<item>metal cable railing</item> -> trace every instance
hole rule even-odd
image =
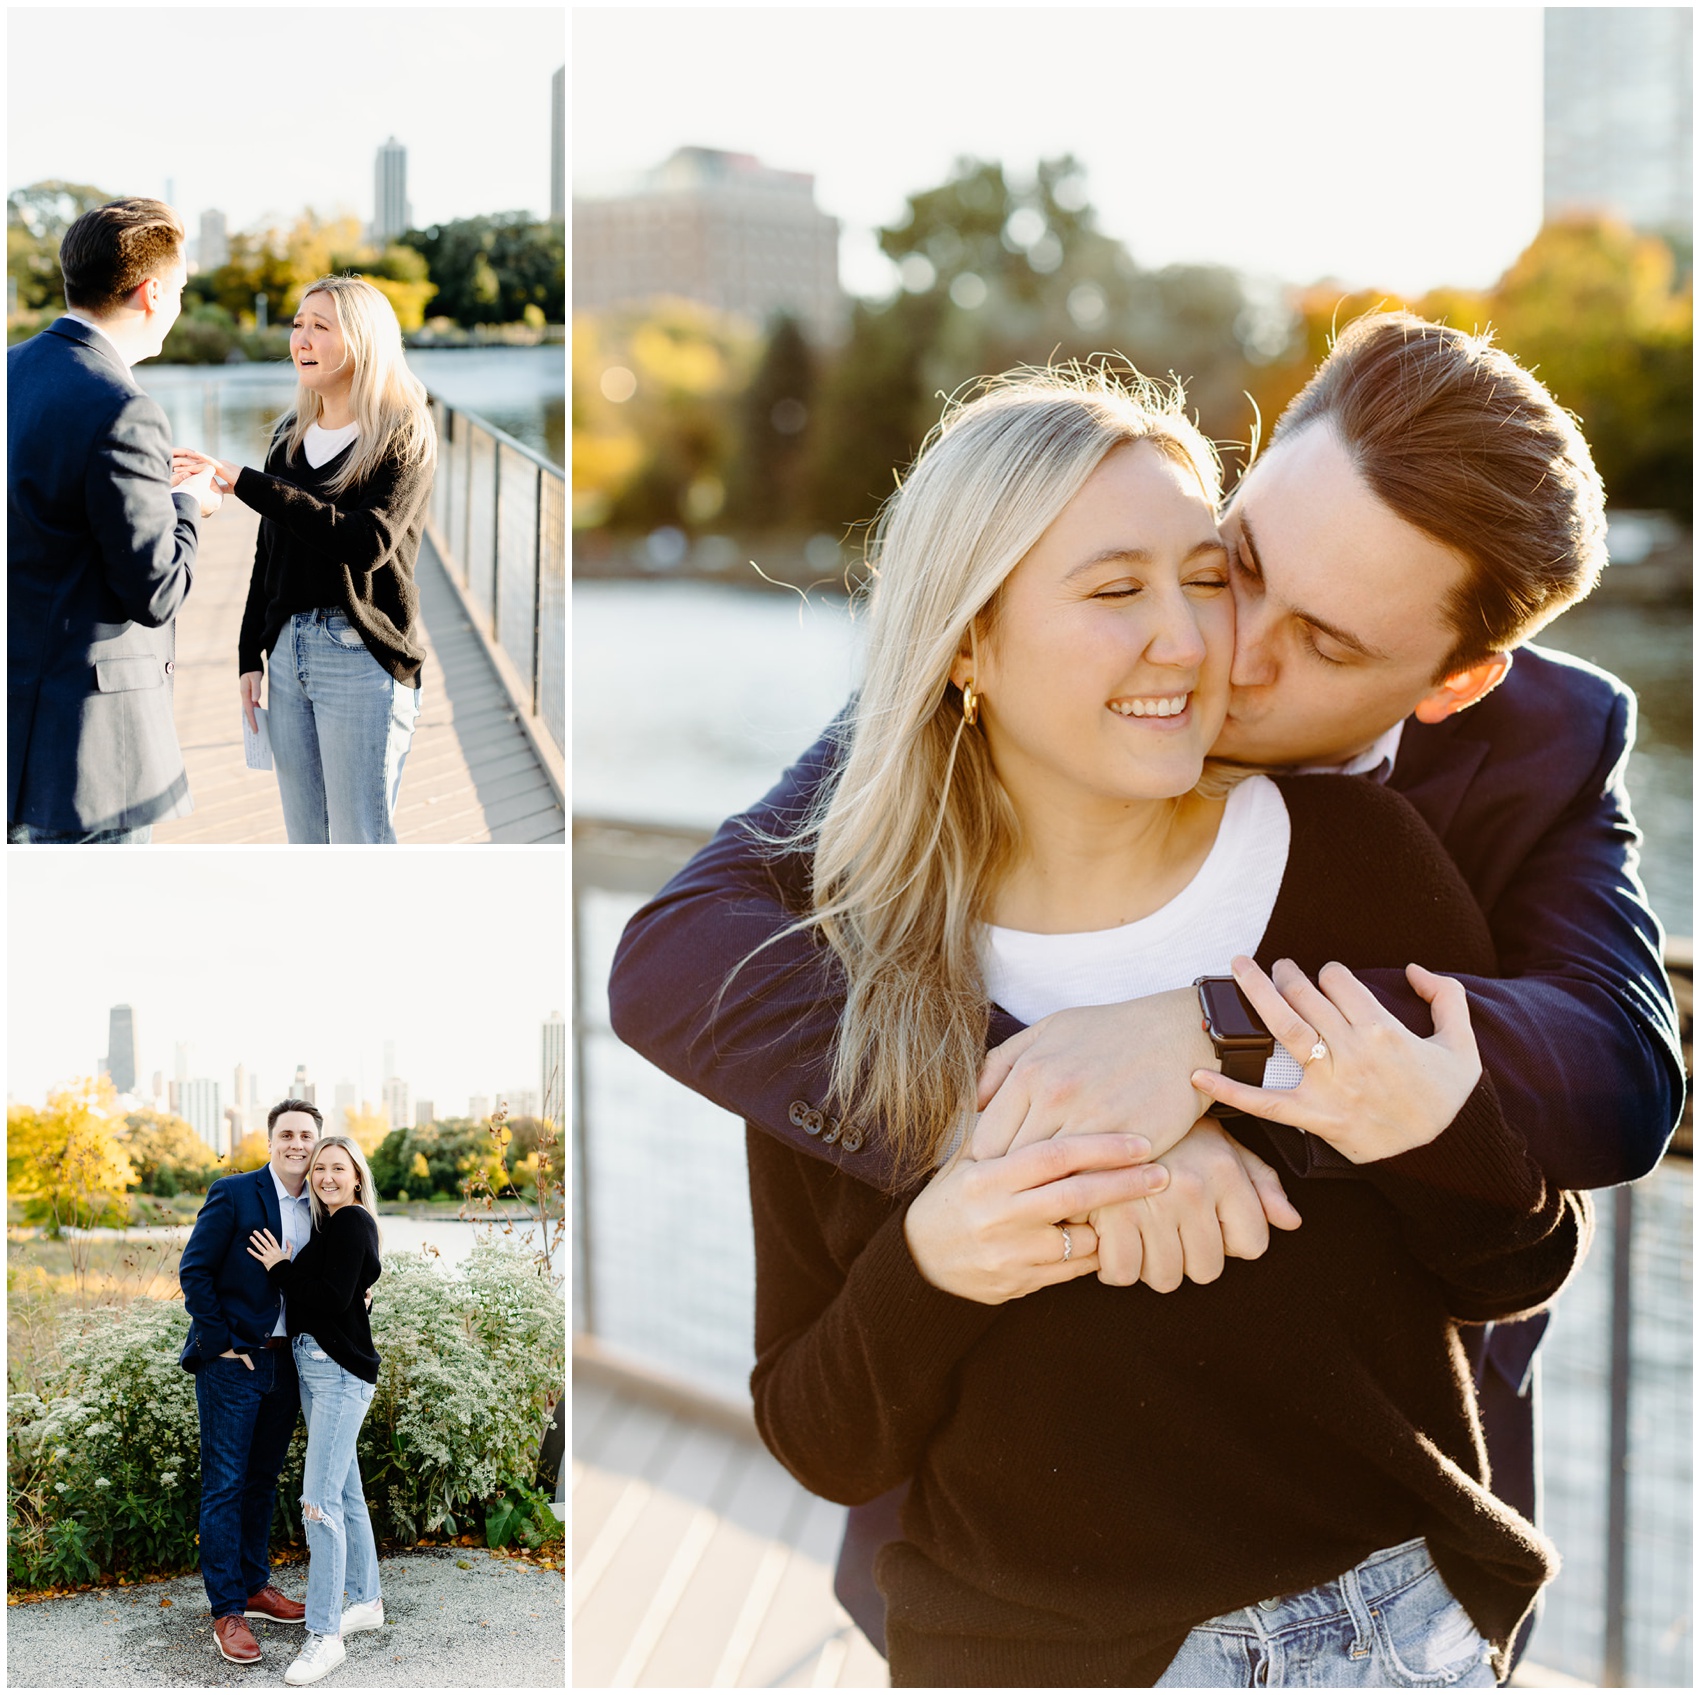
[[[1691,1675],[1692,1185],[1690,1108],[1670,1156],[1641,1184],[1596,1196],[1600,1228],[1592,1254],[1560,1300],[1539,1363],[1543,1384],[1544,1528],[1564,1554],[1564,1570],[1546,1594],[1529,1658],[1600,1686],[1687,1686]],[[617,1351],[716,1395],[745,1399],[752,1356],[754,1270],[741,1124],[669,1079],[619,1042],[608,1025],[605,987],[615,945],[626,919],[708,839],[704,830],[576,818],[573,825],[574,1329]],[[1692,946],[1675,940],[1666,949],[1692,1054]]]
[[[510,688],[532,724],[540,727],[563,759],[566,746],[566,494],[564,473],[543,456],[476,415],[431,396],[430,404],[438,439],[438,464],[430,504],[431,539],[482,624],[481,635],[501,655]]]

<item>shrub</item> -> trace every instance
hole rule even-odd
[[[521,1252],[485,1243],[457,1276],[421,1254],[389,1257],[376,1292],[371,1324],[383,1366],[358,1449],[375,1531],[381,1540],[411,1542],[426,1534],[484,1526],[491,1540],[533,1542],[556,1527],[529,1487],[543,1429],[565,1376],[565,1324],[561,1297]],[[193,1380],[177,1363],[189,1326],[182,1303],[144,1300],[62,1316],[56,1364],[33,1392],[11,1395],[8,1431],[10,1587],[32,1588],[181,1569],[195,1565],[199,1498],[199,1428]],[[305,1430],[298,1427],[280,1481],[275,1538],[299,1540]]]

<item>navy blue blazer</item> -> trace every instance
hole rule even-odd
[[[65,317],[8,352],[8,822],[56,830],[92,831],[136,827],[183,815],[192,809],[173,716],[174,617],[189,590],[198,537],[199,502],[170,490],[171,442],[167,419],[104,337],[76,319]]]
[[[281,1308],[279,1292],[262,1265],[248,1250],[250,1233],[265,1228],[281,1243],[284,1238],[274,1176],[269,1164],[258,1170],[217,1179],[209,1190],[182,1254],[178,1276],[192,1324],[179,1363],[191,1373],[228,1350],[247,1352],[263,1347],[273,1333]]]

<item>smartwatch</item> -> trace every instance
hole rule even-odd
[[[1202,1028],[1210,1040],[1225,1076],[1252,1086],[1262,1086],[1265,1065],[1272,1056],[1275,1044],[1274,1037],[1232,976],[1201,976],[1195,980],[1202,1014]],[[1244,1116],[1239,1109],[1217,1102],[1211,1110],[1218,1117]]]

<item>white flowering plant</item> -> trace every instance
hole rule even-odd
[[[523,1252],[481,1243],[456,1275],[421,1253],[387,1257],[370,1316],[381,1372],[359,1443],[359,1461],[379,1539],[412,1543],[422,1535],[485,1528],[493,1540],[535,1543],[560,1529],[530,1487],[541,1436],[565,1380],[565,1316],[561,1294]],[[196,1563],[200,1484],[199,1429],[193,1378],[178,1365],[189,1322],[181,1302],[139,1299],[122,1306],[80,1310],[63,1316],[55,1363],[40,1383],[8,1399],[9,1587],[31,1589],[184,1569]],[[274,1539],[299,1541],[305,1430],[298,1426],[280,1481]]]

